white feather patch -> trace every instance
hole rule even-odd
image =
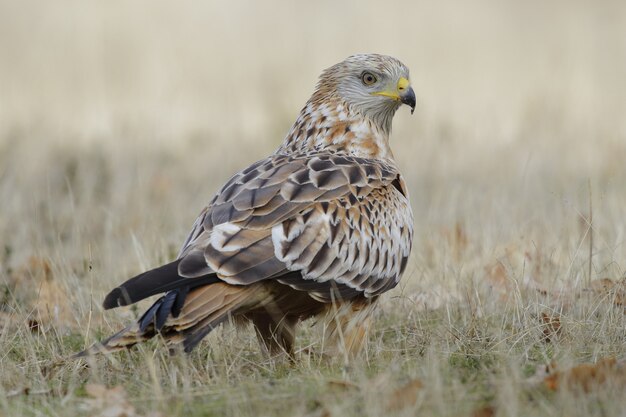
[[[217,250],[226,252],[235,251],[242,248],[238,245],[228,244],[229,239],[240,231],[241,231],[241,227],[229,222],[227,222],[215,226],[211,234],[210,240],[210,244]]]

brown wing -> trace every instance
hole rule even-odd
[[[322,154],[314,156],[300,157],[277,155],[258,162],[231,178],[200,215],[181,252],[180,275],[190,277],[216,272],[218,277],[231,284],[250,284],[261,280],[279,276],[287,271],[301,270],[305,282],[284,282],[296,288],[311,291],[328,287],[331,281],[370,295],[376,294],[396,285],[411,245],[412,219],[409,204],[396,168],[378,161],[353,157]]]
[[[290,270],[301,270],[305,282],[299,282],[292,278],[279,280],[297,289],[310,290],[310,282],[331,282],[346,286],[368,296],[374,296],[395,287],[404,271],[411,248],[412,238],[412,214],[407,199],[391,185],[372,190],[367,196],[352,203],[351,199],[341,199],[327,204],[319,202],[303,213],[272,229],[277,258],[284,262]],[[321,301],[328,301],[328,292],[312,290],[312,295]]]

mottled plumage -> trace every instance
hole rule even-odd
[[[188,352],[210,331],[229,318],[253,321],[263,346],[272,354],[282,351],[292,354],[296,323],[309,317],[327,313],[332,335],[341,334],[342,348],[353,353],[358,352],[366,333],[369,314],[378,296],[396,286],[405,268],[411,249],[413,220],[405,183],[394,160],[389,144],[392,117],[402,103],[415,107],[415,97],[408,81],[408,69],[395,58],[371,54],[353,56],[323,72],[315,91],[276,152],[234,175],[217,193],[199,216],[176,261],[131,279],[110,293],[103,304],[106,309],[136,302],[151,295],[166,292],[137,322],[84,352],[110,351],[129,346],[160,333],[171,346],[181,344]]]

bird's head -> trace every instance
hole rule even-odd
[[[337,96],[351,108],[370,119],[386,132],[390,132],[393,116],[402,103],[410,106],[413,113],[416,105],[416,98],[413,90],[410,85],[408,68],[398,60],[389,56],[374,54],[360,54],[351,56],[345,60],[329,68],[322,73],[314,97],[318,95],[320,99],[325,99],[331,96]]]

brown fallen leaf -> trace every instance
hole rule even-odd
[[[533,291],[545,296],[551,295],[546,286],[544,280],[549,274],[545,272],[551,268],[554,264],[538,249],[528,250],[524,250],[516,244],[512,244],[505,247],[500,251],[504,252],[494,261],[484,267],[484,273],[482,283],[488,287],[498,298],[499,301],[506,302],[520,292]]]
[[[562,329],[560,320],[559,316],[554,313],[549,315],[543,311],[541,314],[542,331],[544,336],[543,340],[548,343],[553,339],[561,335]]]
[[[509,295],[513,289],[509,280],[507,277],[507,272],[503,263],[498,261],[486,267],[485,268],[485,281],[499,296],[500,301],[506,301],[509,297]]]
[[[564,388],[573,389],[581,389],[585,392],[590,392],[596,387],[605,384],[608,380],[613,384],[618,384],[621,386],[626,386],[626,368],[623,363],[618,363],[615,358],[604,358],[593,364],[582,364],[569,369],[565,371],[554,371],[545,377],[543,381],[544,386],[549,390],[556,391]]]
[[[495,409],[492,405],[488,405],[476,409],[472,412],[471,417],[494,417],[496,414]]]
[[[42,330],[47,325],[70,327],[75,325],[74,315],[68,300],[68,293],[64,286],[56,279],[53,269],[49,260],[41,257],[31,256],[25,263],[12,272],[7,283],[11,288],[12,293],[24,309],[32,312],[25,322],[29,329],[35,332]]]
[[[424,387],[422,381],[418,379],[413,379],[391,393],[391,396],[388,402],[388,409],[397,410],[416,405],[419,391]]]
[[[615,306],[622,307],[626,307],[626,278],[616,281],[609,278],[601,278],[603,279],[598,279],[591,282],[589,289],[594,294],[604,297],[606,296]]]
[[[452,253],[455,260],[459,261],[462,257],[468,246],[469,240],[468,236],[462,223],[457,221],[455,224],[454,229],[451,230],[445,227],[441,229],[441,234],[444,236],[452,250]]]

